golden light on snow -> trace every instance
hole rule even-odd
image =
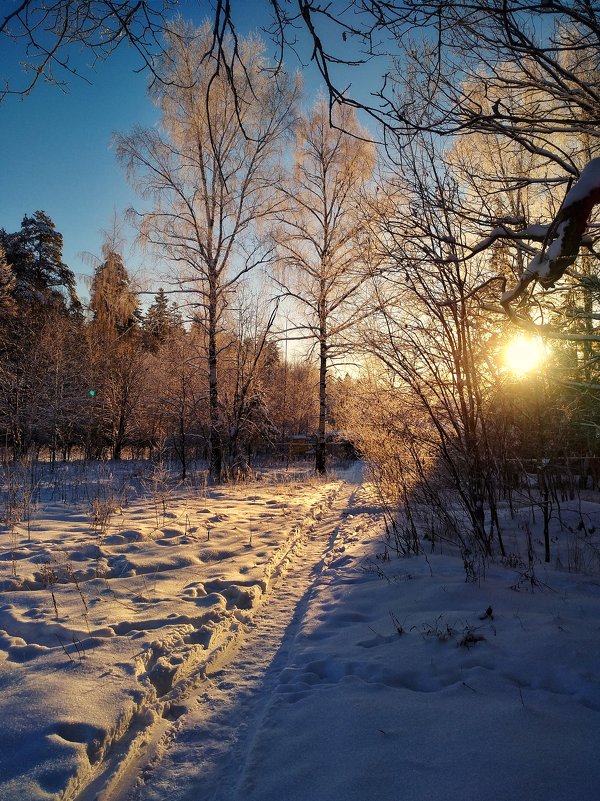
[[[541,338],[524,334],[517,334],[509,341],[503,350],[503,361],[506,367],[517,375],[524,375],[541,366],[547,355],[547,350]]]

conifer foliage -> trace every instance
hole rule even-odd
[[[75,287],[75,278],[73,272],[62,260],[63,237],[57,230],[51,218],[43,211],[38,210],[31,216],[25,215],[19,231],[12,234],[0,229],[0,243],[4,249],[7,261],[11,265],[16,281],[14,295],[23,303],[32,303],[40,305],[53,306],[59,309],[73,311],[78,310],[80,306]]]
[[[0,244],[0,324],[14,314],[16,305],[14,298],[14,290],[16,286],[16,280],[13,271],[6,258],[4,249]]]
[[[182,319],[175,303],[169,304],[165,290],[161,287],[156,294],[152,303],[149,307],[143,321],[143,330],[144,344],[147,350],[155,352],[167,341],[174,331],[182,326]]]
[[[92,283],[91,290],[90,307],[97,325],[106,332],[112,332],[118,336],[128,331],[140,321],[137,296],[130,286],[130,279],[120,254],[105,247],[104,260],[96,270]]]
[[[91,298],[84,311],[76,297],[74,274],[62,261],[62,237],[46,213],[25,216],[22,229],[15,233],[0,232],[0,439],[3,457],[17,459],[27,454],[48,456],[53,461],[74,457],[119,459],[129,456],[160,455],[178,462],[185,479],[193,459],[209,459],[211,451],[211,425],[207,360],[209,344],[202,312],[194,305],[192,319],[184,320],[182,311],[160,287],[144,314],[137,288],[125,264],[118,236],[109,233],[89,285]],[[277,419],[282,432],[308,433],[316,419],[316,407],[304,401],[298,409],[287,394],[293,386],[310,383],[314,377],[307,366],[280,364],[276,342],[270,338],[273,318],[261,322],[259,312],[248,307],[237,322],[231,314],[223,317],[217,344],[221,357],[219,413],[226,422],[222,442],[227,465],[248,464],[252,455],[282,447],[280,429],[270,422]]]

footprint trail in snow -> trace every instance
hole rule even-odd
[[[210,675],[204,685],[183,704],[171,712],[171,718],[178,718],[163,727],[162,736],[147,752],[141,764],[133,765],[118,787],[98,798],[102,801],[156,801],[168,798],[172,801],[236,801],[240,782],[253,739],[280,675],[287,665],[291,648],[316,583],[327,578],[328,568],[338,565],[347,545],[357,540],[360,531],[373,522],[373,511],[361,503],[361,486],[342,484],[330,507],[306,535],[291,558],[286,570],[245,632],[226,664]]]

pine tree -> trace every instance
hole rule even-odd
[[[50,217],[44,211],[37,211],[31,216],[24,215],[20,231],[11,234],[4,231],[0,231],[0,243],[4,248],[7,261],[11,266],[16,279],[15,296],[18,301],[24,304],[49,305],[63,310],[78,311],[80,306],[75,287],[75,275],[62,260],[63,237],[56,229]]]

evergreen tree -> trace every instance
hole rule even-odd
[[[16,306],[14,298],[14,292],[16,285],[16,281],[14,273],[6,258],[5,252],[1,244],[0,246],[0,325],[8,318],[13,316],[15,312]]]
[[[98,266],[92,281],[90,297],[90,308],[93,313],[93,319],[87,330],[90,353],[90,375],[96,395],[96,416],[94,430],[90,432],[88,447],[91,453],[101,453],[105,446],[110,447],[111,458],[120,459],[125,445],[134,437],[135,420],[144,390],[144,363],[141,357],[138,299],[132,288],[129,276],[121,256],[116,250],[113,243],[109,240],[103,248],[103,262]]]
[[[175,303],[169,304],[165,291],[161,286],[156,294],[153,302],[149,307],[143,322],[144,348],[156,353],[160,345],[164,344],[171,334],[182,326],[181,316]]]
[[[140,318],[137,295],[131,288],[130,279],[120,254],[110,250],[105,250],[103,263],[96,269],[91,288],[90,307],[93,312],[95,322],[98,328],[108,334],[122,335],[137,327]]]
[[[16,278],[15,297],[20,303],[49,305],[64,310],[77,311],[81,307],[76,292],[74,274],[62,259],[63,237],[56,229],[50,217],[44,211],[37,211],[31,216],[24,215],[20,231],[11,234],[0,230],[0,244],[5,249],[6,258],[12,269]]]

